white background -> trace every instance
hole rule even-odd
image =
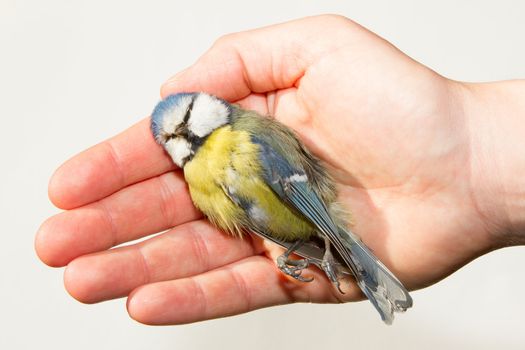
[[[525,1],[394,1],[267,1],[91,1],[34,1],[0,0],[0,212],[2,224],[0,258],[0,349],[260,349],[285,347],[339,349],[467,349],[524,349],[524,248],[504,249],[480,258],[433,287],[413,293],[415,308],[397,318],[393,327],[384,326],[368,302],[340,305],[292,305],[261,310],[240,316],[175,327],[152,327],[141,325],[127,317],[124,299],[87,306],[74,301],[63,289],[61,269],[50,269],[38,261],[33,248],[34,232],[46,217],[57,212],[47,199],[47,182],[54,169],[70,156],[116,133],[149,114],[158,99],[159,86],[166,78],[190,64],[222,34],[270,24],[309,15],[331,12],[348,16],[381,35],[417,60],[446,76],[459,80],[484,81],[525,77]]]

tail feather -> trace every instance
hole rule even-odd
[[[411,297],[406,289],[398,279],[389,271],[360,239],[350,231],[340,228],[339,235],[344,246],[342,251],[335,245],[336,248],[354,274],[358,285],[380,314],[385,323],[391,324],[394,318],[394,312],[403,312],[412,306],[413,302]]]

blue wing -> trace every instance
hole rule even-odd
[[[368,297],[380,314],[385,323],[392,323],[394,311],[403,311],[412,306],[412,300],[408,292],[401,283],[371,252],[358,237],[345,228],[338,227],[332,219],[326,206],[309,184],[309,180],[304,169],[292,166],[285,155],[282,155],[275,151],[267,141],[252,135],[252,140],[261,147],[259,157],[264,170],[263,177],[266,183],[286,202],[296,209],[318,228],[320,233],[328,238],[354,275],[358,284],[364,293]]]

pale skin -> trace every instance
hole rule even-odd
[[[338,185],[341,203],[354,214],[353,229],[410,290],[430,286],[479,256],[501,247],[525,243],[525,81],[474,84],[452,81],[419,64],[382,39],[346,18],[335,16],[318,16],[223,37],[194,64],[168,81],[162,86],[162,96],[184,91],[204,91],[273,117],[294,129],[310,150],[324,161]],[[339,294],[317,268],[311,268],[304,274],[315,277],[314,282],[304,283],[288,279],[275,267],[275,259],[283,249],[248,236],[241,240],[214,229],[193,206],[181,172],[153,140],[147,118],[122,133],[75,156],[59,168],[50,180],[49,195],[55,205],[65,211],[46,220],[38,231],[35,246],[41,260],[51,266],[66,266],[64,278],[66,290],[80,302],[93,303],[126,296],[130,317],[145,324],[179,324],[237,314],[264,307],[295,302],[345,302],[363,298],[355,285],[345,285],[346,295]],[[165,230],[169,231],[139,243],[108,250],[114,246]]]

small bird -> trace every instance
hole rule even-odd
[[[391,324],[394,318],[394,312],[402,312],[412,306],[412,299],[402,283],[386,268],[348,227],[348,218],[336,200],[337,195],[334,183],[318,158],[312,155],[289,128],[271,118],[263,116],[205,93],[178,93],[167,97],[156,105],[151,118],[151,129],[155,139],[168,153],[176,165],[182,168],[193,203],[217,227],[235,235],[251,232],[280,245],[287,250],[277,258],[277,266],[283,273],[301,281],[309,282],[313,279],[302,276],[302,271],[312,264],[318,266],[341,293],[339,277],[352,273],[359,287],[372,303],[385,323]],[[292,252],[300,255],[303,259],[291,259]]]

